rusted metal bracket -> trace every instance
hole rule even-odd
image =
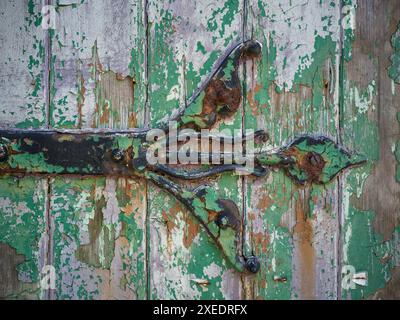
[[[221,164],[215,165],[210,164],[205,168],[188,170],[166,164],[150,164],[145,154],[156,143],[170,145],[167,138],[150,144],[145,137],[150,129],[137,129],[119,132],[36,130],[0,130],[0,174],[62,174],[135,176],[145,178],[171,194],[187,207],[189,211],[206,232],[227,260],[237,271],[255,273],[260,269],[260,262],[255,255],[245,256],[242,251],[242,233],[244,228],[239,210],[235,203],[228,199],[219,198],[212,187],[201,185],[193,190],[183,187],[176,180],[195,180],[231,171],[250,170],[249,174],[258,177],[265,176],[271,168],[282,169],[296,183],[302,185],[314,183],[323,184],[329,182],[342,170],[365,161],[361,156],[350,153],[327,137],[321,136],[301,136],[274,152],[263,152],[250,155],[255,165],[249,169],[238,163],[224,163],[224,158],[222,154],[213,155],[221,158]],[[240,106],[242,96],[238,70],[241,59],[254,58],[261,54],[261,45],[255,41],[249,41],[240,44],[230,51],[216,70],[173,119],[178,122],[178,129],[191,128],[200,129],[209,128],[222,118],[231,116]],[[251,136],[263,142],[268,138],[267,133],[261,130]],[[210,136],[210,140],[223,138],[228,142],[230,137]],[[166,124],[160,123],[158,127],[168,130]],[[251,137],[242,137],[242,142]]]

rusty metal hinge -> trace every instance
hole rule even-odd
[[[288,144],[275,151],[251,152],[245,150],[242,155],[247,160],[251,159],[253,165],[249,168],[225,150],[215,154],[205,154],[211,160],[218,158],[216,163],[212,161],[207,166],[194,169],[184,169],[180,166],[171,165],[171,159],[177,151],[171,149],[171,135],[166,135],[149,142],[149,134],[152,129],[135,129],[127,131],[75,130],[0,130],[0,174],[62,174],[135,176],[145,178],[171,194],[183,203],[219,249],[225,258],[240,272],[256,273],[260,268],[260,262],[255,255],[245,256],[242,251],[243,220],[236,204],[228,199],[219,198],[213,188],[203,184],[194,189],[185,188],[178,181],[200,179],[213,176],[224,172],[244,172],[256,177],[265,176],[271,168],[282,169],[296,183],[302,185],[314,183],[324,184],[330,181],[341,171],[350,166],[363,163],[365,159],[358,155],[350,153],[327,137],[306,135],[297,137]],[[171,120],[175,121],[177,135],[191,128],[191,137],[195,139],[205,139],[199,135],[201,129],[210,128],[219,120],[233,115],[240,106],[242,97],[238,68],[241,60],[261,56],[261,45],[256,41],[248,41],[238,45],[226,55],[215,70],[188,102]],[[259,143],[265,142],[268,138],[267,132],[260,130],[249,135],[238,138],[209,134],[206,138],[207,142],[222,141],[231,148],[237,144],[242,145],[250,139]],[[152,163],[148,157],[149,150],[153,150],[157,146],[166,146],[165,162]],[[168,123],[160,123],[156,128],[170,134],[172,130]],[[197,160],[204,160],[204,155],[200,152]]]

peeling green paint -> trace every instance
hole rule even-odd
[[[178,18],[173,16],[172,11],[161,9],[159,13],[161,18],[159,22],[154,23],[154,38],[150,39],[149,64],[149,78],[150,92],[149,101],[151,106],[155,106],[151,110],[151,119],[150,123],[154,126],[159,121],[179,106],[179,102],[180,92],[185,89],[181,87],[180,70],[182,70],[182,61],[177,61],[173,58],[176,54],[173,49],[164,42],[173,35],[173,26],[177,21]]]
[[[41,298],[41,293],[39,283],[43,257],[41,253],[46,230],[45,206],[46,194],[46,187],[43,180],[33,177],[18,178],[14,177],[1,177],[0,182],[0,243],[5,244],[16,250],[16,254],[23,256],[22,262],[15,266],[9,266],[16,268],[18,275],[18,279],[7,279],[11,287],[16,281],[17,285],[14,292],[4,292],[2,287],[2,294],[7,294],[9,298]]]
[[[138,33],[130,51],[129,75],[134,83],[133,111],[137,116],[137,126],[160,124],[186,101],[209,73],[224,47],[235,41],[242,32],[262,42],[263,57],[244,63],[244,113],[219,123],[219,129],[265,128],[270,136],[266,148],[280,147],[298,134],[308,132],[323,133],[342,141],[345,146],[367,156],[369,163],[350,172],[344,180],[343,262],[369,274],[369,285],[349,292],[342,290],[343,297],[367,298],[386,286],[398,258],[398,226],[390,240],[384,241],[372,226],[377,213],[358,209],[353,199],[359,199],[380,158],[380,140],[374,103],[379,89],[375,80],[363,87],[346,78],[346,63],[351,63],[355,29],[356,0],[296,3],[284,1],[269,2],[260,0],[255,4],[239,1],[225,1],[214,6],[204,6],[198,1],[199,12],[188,9],[196,18],[188,21],[179,1],[148,1],[149,24],[145,30],[143,7],[133,16],[134,28]],[[51,197],[50,208],[54,246],[53,253],[58,278],[56,297],[87,299],[104,297],[221,299],[243,297],[271,299],[301,298],[304,294],[299,286],[298,236],[292,223],[298,202],[305,213],[304,222],[316,226],[310,246],[315,255],[310,273],[324,260],[323,270],[310,282],[317,290],[318,281],[337,281],[328,277],[337,270],[337,261],[327,261],[333,254],[326,251],[337,234],[332,221],[341,220],[337,215],[336,184],[299,189],[281,172],[272,171],[262,182],[226,174],[209,182],[212,186],[204,202],[195,202],[196,210],[206,218],[204,207],[217,210],[216,197],[230,198],[240,206],[246,223],[243,248],[246,255],[254,253],[261,257],[261,273],[250,279],[240,279],[189,213],[166,194],[140,180],[104,178],[55,178],[50,185]],[[41,240],[46,228],[45,213],[46,181],[32,177],[22,179],[2,177],[0,190],[2,221],[0,231],[0,242],[15,251],[18,275],[18,290],[8,296],[14,298],[43,295],[37,284],[40,276],[39,249],[47,240]],[[51,126],[63,128],[77,128],[100,125],[95,121],[90,124],[85,117],[93,111],[98,118],[105,109],[110,109],[110,117],[120,120],[121,114],[115,110],[115,103],[100,92],[98,52],[95,45],[90,70],[79,64],[87,63],[78,56],[94,46],[86,40],[91,35],[77,32],[63,44],[62,30],[49,32],[53,52],[65,46],[74,53],[69,61],[54,54],[50,60]],[[44,88],[41,71],[45,56],[43,40],[32,35],[32,52],[23,47],[24,62],[32,80],[28,101],[23,107],[28,110],[25,119],[14,126],[22,128],[40,127],[45,124],[45,106],[36,103]],[[14,154],[11,162],[13,167],[25,166],[57,173],[62,168],[47,165],[43,154],[32,156]],[[29,0],[24,30],[40,29],[41,18],[35,1]],[[387,74],[398,83],[398,30],[391,39],[394,52]],[[58,84],[69,80],[62,71],[71,61],[77,64],[76,82],[65,93]],[[133,145],[138,151],[138,142],[125,137],[117,137],[112,146],[125,149]],[[400,145],[398,141],[391,149],[397,161],[396,178],[400,184]],[[316,296],[335,299],[337,292],[329,287],[324,293],[310,292]],[[83,13],[81,5],[57,6],[58,12],[72,10]],[[329,232],[327,244],[321,250],[318,235]],[[190,113],[196,116],[201,110],[201,104],[194,104]],[[80,104],[88,113],[81,117],[79,109]],[[72,166],[66,169],[72,174],[79,169]],[[197,279],[208,281],[209,285],[200,285]],[[342,28],[341,39],[336,32],[337,26]],[[94,97],[92,106],[86,99]],[[199,127],[205,124],[195,118]],[[97,101],[101,109],[93,108]],[[304,33],[298,38],[298,29]]]
[[[391,278],[391,270],[398,265],[398,242],[400,229],[397,227],[393,235],[392,240],[384,242],[382,236],[374,232],[373,227],[374,212],[360,211],[351,206],[346,216],[346,221],[343,231],[345,235],[346,241],[344,249],[344,264],[353,266],[357,272],[367,272],[368,276],[368,285],[364,287],[358,285],[353,289],[343,290],[343,297],[349,295],[353,299],[363,299],[368,298],[380,289],[384,288],[386,284]]]
[[[268,182],[268,192],[262,195],[268,198],[268,204],[264,209],[262,206],[259,219],[262,221],[262,231],[267,239],[267,248],[263,247],[263,242],[254,237],[253,244],[253,249],[260,259],[261,263],[260,273],[256,276],[259,283],[258,294],[256,298],[260,298],[269,300],[284,299],[290,299],[291,295],[292,267],[292,258],[293,242],[288,227],[282,224],[282,218],[288,209],[292,193],[290,189],[291,183],[289,179],[282,172],[274,173],[273,179]],[[247,206],[254,209],[254,196],[251,192],[261,192],[248,187],[247,200]],[[247,223],[251,226],[255,214],[252,209]],[[277,277],[286,280],[281,282],[274,281]]]
[[[187,17],[179,14],[174,1],[167,5],[160,1],[150,1],[149,6],[151,14],[148,21],[157,20],[150,25],[149,52],[149,88],[150,126],[164,123],[168,117],[192,95],[212,69],[222,51],[238,37],[241,5],[240,1],[230,1],[216,2],[214,6],[208,6],[194,1],[196,16],[200,20],[186,21]],[[151,265],[149,270],[150,274],[150,299],[176,299],[180,298],[217,299],[239,296],[238,275],[234,273],[230,265],[222,258],[221,254],[201,228],[197,230],[188,212],[182,212],[178,204],[168,196],[149,187],[150,221],[160,221],[160,207],[166,212],[174,212],[174,218],[165,222],[167,229],[161,223],[157,223],[149,228],[150,238],[157,239],[150,248]],[[219,190],[218,195],[240,203],[240,197],[237,190],[238,177],[223,174],[219,182],[211,183]],[[198,60],[185,52],[190,52],[192,39],[187,39],[187,30],[184,34],[179,33],[186,26],[193,29],[194,34],[198,35],[194,40],[194,46],[197,50]],[[227,124],[221,124],[220,128],[241,128],[241,118],[239,114]],[[196,284],[195,279],[206,279],[211,283],[206,286]],[[160,264],[164,266],[159,276],[153,268]],[[201,104],[193,105],[195,115],[201,110]],[[237,288],[225,287],[230,278]],[[184,37],[184,42],[179,42],[180,37]],[[208,30],[202,30],[202,23]],[[212,11],[207,15],[206,10]],[[173,226],[173,231],[168,229]],[[186,248],[189,241],[190,247]],[[227,30],[233,30],[232,34]],[[173,245],[169,242],[173,239]]]
[[[375,167],[380,159],[380,143],[379,130],[375,119],[377,111],[375,104],[378,93],[374,79],[365,87],[361,87],[355,82],[347,80],[346,65],[344,63],[342,73],[342,113],[343,139],[344,144],[352,145],[367,156],[368,160],[367,164],[350,172],[346,178],[344,197],[343,256],[343,265],[353,266],[357,272],[368,272],[368,282],[366,286],[357,285],[353,288],[342,287],[342,298],[362,299],[371,298],[380,289],[384,288],[390,279],[392,269],[397,266],[398,256],[398,228],[393,232],[392,240],[384,241],[383,236],[374,230],[374,222],[377,212],[360,210],[354,203],[361,197],[368,179],[374,172]],[[351,41],[343,44],[345,52],[351,51],[351,46],[354,39],[354,32]],[[343,56],[347,62],[351,63],[351,56]],[[375,58],[370,55],[371,60]]]
[[[389,67],[388,72],[389,77],[393,79],[397,84],[400,84],[400,23],[397,30],[392,36],[391,43],[394,51],[390,59],[392,63],[393,64]]]
[[[261,0],[248,11],[255,12],[255,16],[249,15],[255,26],[251,36],[262,42],[263,46],[261,59],[255,62],[256,72],[246,75],[252,80],[250,89],[248,89],[245,110],[245,120],[246,128],[265,129],[271,138],[267,143],[269,149],[286,144],[297,135],[313,132],[324,133],[332,137],[337,136],[337,125],[335,118],[337,111],[337,103],[332,97],[337,83],[336,74],[340,40],[336,27],[340,22],[338,18],[339,8],[331,3],[332,13],[324,13],[319,22],[319,17],[313,17],[314,21],[318,21],[318,25],[306,24],[302,16],[299,20],[295,13],[296,4],[283,2],[271,3]],[[253,244],[261,255],[262,265],[257,281],[258,298],[278,299],[301,298],[304,293],[296,291],[308,286],[299,282],[302,274],[317,272],[312,270],[302,270],[297,257],[307,253],[298,252],[293,226],[287,225],[287,218],[296,214],[293,209],[300,200],[300,193],[289,179],[281,172],[271,171],[265,185],[256,186],[250,181],[248,182],[247,205],[250,214],[248,232],[253,233]],[[313,185],[310,198],[328,202],[326,189],[334,190],[334,186],[321,188]],[[295,32],[304,26],[308,34],[313,34],[312,45],[308,44],[308,50],[301,50],[305,40],[301,35],[301,41],[297,41]],[[314,201],[309,204],[301,203],[305,208],[306,222],[314,220]],[[320,254],[316,252],[317,248],[325,245],[318,244],[314,238],[310,247],[321,260],[329,259],[329,254]],[[327,286],[322,296],[331,299],[336,297],[336,289]],[[325,277],[327,282],[335,280],[330,277],[335,272],[335,262]],[[265,236],[260,232],[250,231],[260,225],[266,229]],[[278,18],[277,11],[284,12],[285,20]],[[289,36],[283,33],[286,27],[294,33]],[[315,279],[310,278],[314,283],[309,285],[316,288],[318,284]],[[313,237],[322,231],[316,227]],[[324,208],[328,213],[334,215],[334,211]],[[310,4],[310,6],[321,6],[326,4]],[[265,34],[264,23],[269,31]],[[262,240],[263,235],[268,240]],[[327,248],[332,245],[326,244]]]
[[[400,84],[400,23],[397,30],[392,36],[391,43],[394,51],[391,57],[392,64],[388,70],[389,77],[393,79],[397,84]],[[398,163],[396,167],[396,181],[400,184],[400,140],[398,140],[396,145],[394,154]],[[400,112],[397,112],[397,118],[400,126]]]
[[[355,39],[355,24],[357,4],[357,0],[342,0],[342,10],[343,18],[340,22],[343,29],[343,42],[342,49],[343,59],[346,61],[351,61],[352,57],[352,45]]]
[[[28,71],[30,78],[29,92],[17,93],[26,95],[21,100],[26,102],[24,106],[22,106],[26,115],[25,120],[16,122],[15,127],[20,128],[37,128],[43,126],[45,123],[46,116],[45,115],[46,111],[44,97],[43,93],[44,89],[42,81],[44,78],[44,69],[45,57],[44,38],[42,32],[41,23],[42,19],[39,6],[37,6],[33,0],[28,1],[27,14],[24,21],[24,29],[29,37],[31,35],[30,44],[23,44],[32,46],[28,49],[30,53],[28,57],[25,48],[21,53],[22,61],[26,61],[26,70]]]
[[[143,230],[142,217],[138,217],[142,194],[136,186],[132,187],[127,186],[128,180],[121,179],[114,180],[116,184],[110,188],[113,182],[104,178],[94,178],[67,180],[56,178],[52,184],[52,218],[54,222],[54,262],[59,280],[57,284],[57,299],[91,299],[103,297],[113,297],[113,294],[122,294],[126,297],[131,296],[141,300],[145,297],[144,254],[142,250]],[[119,185],[126,187],[125,192],[121,192]],[[115,283],[116,287],[109,287],[110,283]]]
[[[397,142],[397,144],[395,150],[395,156],[398,163],[396,167],[396,180],[399,184],[400,182],[400,138]],[[398,112],[397,115],[397,119],[400,126],[400,112]]]

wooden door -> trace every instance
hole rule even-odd
[[[333,0],[192,0],[116,0],[91,1],[87,0],[6,0],[0,6],[0,71],[0,124],[2,129],[53,129],[65,132],[91,129],[122,130],[155,126],[184,104],[211,72],[221,55],[234,44],[249,39],[262,43],[262,57],[243,62],[240,68],[243,96],[239,110],[231,117],[218,122],[216,129],[264,129],[269,135],[265,148],[278,148],[300,134],[325,135],[342,145],[367,157],[367,164],[348,170],[327,184],[299,186],[278,169],[259,179],[225,173],[208,181],[218,195],[233,200],[239,208],[244,223],[242,252],[260,257],[261,270],[255,275],[237,273],[223,257],[202,228],[178,200],[146,180],[133,177],[65,175],[2,175],[0,182],[0,297],[10,299],[372,299],[400,297],[399,233],[400,201],[400,26],[400,3],[396,0],[377,1]],[[44,286],[42,281],[50,269],[55,272],[54,289]],[[348,280],[355,271],[369,279]],[[52,20],[51,28],[43,27],[43,16]]]

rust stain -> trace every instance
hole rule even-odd
[[[103,104],[102,104],[99,111],[100,115],[100,124],[107,124],[109,123],[110,115],[110,109],[109,102],[107,101]]]
[[[162,213],[162,218],[166,227],[167,235],[167,248],[166,248],[169,256],[172,257],[172,250],[174,246],[173,238],[172,235],[174,231],[175,228],[178,227],[177,222],[177,214],[180,212],[184,212],[180,203],[179,202],[175,202],[173,206],[167,211],[163,209],[161,215]],[[185,235],[182,237],[185,238]],[[183,241],[184,243],[184,238]]]
[[[320,176],[325,166],[326,162],[322,156],[314,152],[303,153],[298,150],[296,146],[294,146],[283,152],[285,156],[289,157],[296,157],[297,161],[298,168],[307,173],[307,182],[312,183],[318,183],[320,180]]]
[[[304,154],[300,159],[299,167],[304,171],[307,172],[308,178],[307,180],[312,183],[316,183],[320,180],[320,176],[326,163],[322,156],[316,153],[312,152],[307,152],[309,153]]]
[[[129,114],[128,121],[128,127],[131,128],[135,128],[137,124],[137,117],[136,113],[133,112]]]
[[[132,203],[128,203],[126,206],[121,209],[122,212],[127,216],[128,216],[133,213],[134,209],[134,204]]]
[[[197,235],[199,232],[199,224],[192,218],[190,214],[186,213],[185,214],[185,219],[186,227],[184,232],[183,241],[185,248],[189,248],[191,245],[194,239]]]
[[[210,126],[214,124],[217,120],[217,114],[222,118],[226,118],[232,116],[237,110],[240,106],[241,102],[241,91],[239,86],[235,87],[231,89],[227,88],[223,80],[215,79],[211,80],[205,91],[205,96],[203,101],[203,105],[202,112],[200,116],[203,118],[208,116],[208,125]],[[218,110],[219,105],[222,107]]]
[[[298,199],[295,204],[296,224],[293,229],[293,235],[298,247],[299,272],[300,280],[300,297],[304,299],[312,299],[316,296],[314,294],[315,274],[314,266],[315,260],[315,254],[313,246],[313,230],[311,221],[308,217],[309,208],[308,207],[308,199]]]
[[[121,212],[126,216],[131,216],[132,214],[138,228],[144,228],[144,213],[146,209],[146,200],[145,196],[146,192],[146,189],[141,187],[141,185],[136,181],[130,178],[125,177],[123,178],[118,178],[117,191],[118,191],[117,196]],[[126,222],[122,220],[121,225],[121,234],[126,234]]]
[[[77,105],[78,111],[78,127],[81,128],[82,128],[83,120],[83,108],[85,100],[85,96],[86,90],[85,85],[85,81],[83,76],[81,72],[79,78],[79,87],[80,89],[78,93]]]
[[[171,221],[166,211],[164,210],[162,210],[162,217],[167,229],[166,231],[167,241],[166,251],[167,251],[169,257],[172,257],[172,251],[173,245],[172,234],[170,234],[174,231],[172,229],[176,226],[174,222],[171,222]]]
[[[272,203],[272,199],[271,198],[267,193],[263,192],[261,196],[258,198],[256,199],[258,200],[256,206],[256,208],[262,211],[263,211],[269,207],[270,207]]]
[[[171,254],[173,245],[172,236],[174,229],[178,227],[177,220],[177,215],[179,212],[183,214],[183,220],[185,225],[183,232],[182,242],[185,248],[189,248],[195,238],[199,232],[200,228],[199,224],[193,219],[191,215],[184,210],[182,206],[178,201],[168,210],[162,210],[162,218],[166,226],[167,230],[167,251]]]
[[[202,127],[210,127],[216,123],[219,119],[230,117],[237,111],[241,104],[242,99],[240,78],[238,74],[239,64],[240,60],[249,58],[253,59],[261,56],[261,46],[258,42],[252,41],[248,41],[231,52],[229,57],[223,63],[219,68],[218,73],[208,83],[204,91],[205,94],[202,103],[202,110],[197,112],[195,116],[191,115],[190,119],[187,123],[193,126]]]
[[[125,206],[121,208],[121,211],[127,216],[128,216],[134,212],[135,205],[136,203],[132,198],[132,185],[133,184],[129,183],[128,178],[119,178],[118,181],[118,185],[117,189],[123,191],[120,196],[121,196],[124,203],[126,202]]]
[[[252,212],[249,212],[248,216],[248,220],[251,221],[255,221],[255,220],[257,216],[256,217],[256,213]]]
[[[176,214],[176,212],[172,207],[170,211],[168,211],[162,210],[162,217],[165,224],[166,225],[169,232],[172,232],[175,227],[177,226],[175,222]]]
[[[207,210],[208,216],[208,222],[211,222],[216,220],[219,214],[218,212],[211,210]]]
[[[258,254],[260,253],[260,247],[263,253],[267,252],[267,248],[269,243],[269,235],[263,232],[258,232],[256,233],[252,233],[252,240],[254,243],[255,253]]]
[[[248,102],[250,106],[252,113],[253,116],[258,116],[259,114],[260,107],[258,101],[255,100],[255,94],[259,92],[261,90],[262,86],[261,84],[256,84],[253,90],[249,90],[247,95],[248,99]]]
[[[103,67],[100,61],[99,55],[98,54],[98,50],[97,41],[96,39],[92,48],[92,61],[89,65],[93,70],[94,76],[95,74],[94,78],[97,78],[97,71],[102,72],[103,72]]]

